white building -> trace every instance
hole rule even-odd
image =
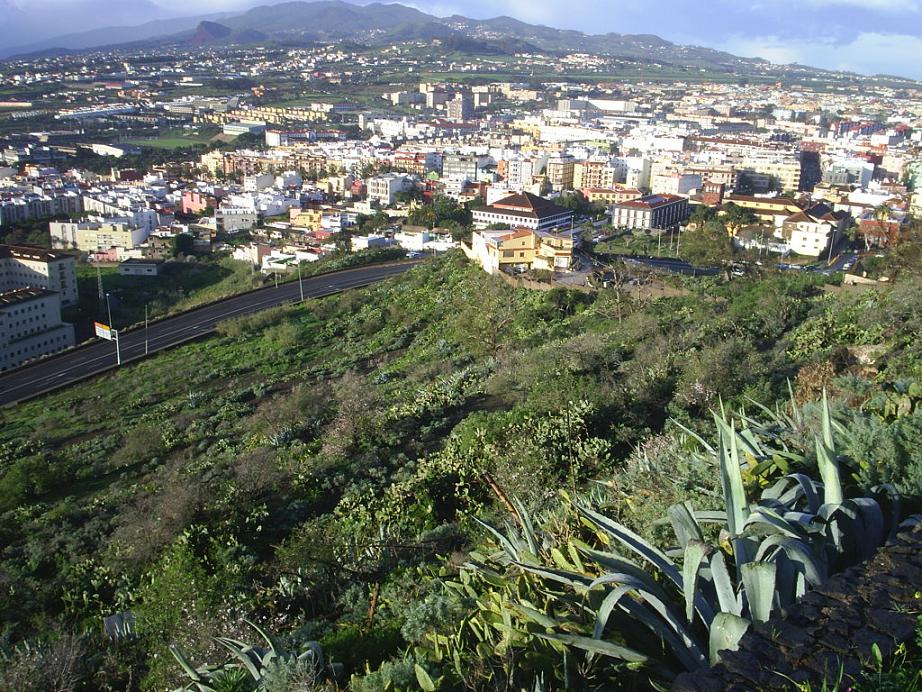
[[[819,204],[810,209],[790,216],[784,222],[780,234],[790,250],[796,254],[813,257],[819,257],[826,253],[839,242],[845,229],[849,217],[847,213],[832,211],[827,205]]]
[[[403,175],[391,173],[369,178],[366,182],[367,188],[367,193],[369,201],[375,201],[384,206],[390,206],[395,202],[397,194],[411,189],[413,184],[412,180]]]
[[[66,306],[76,304],[78,299],[75,256],[67,253],[55,252],[29,247],[0,245],[0,294],[24,288],[39,288],[59,293],[61,305]]]
[[[60,314],[61,304],[61,294],[38,288],[25,288],[0,294],[0,371],[11,369],[33,359],[71,347],[75,342],[74,329],[72,325],[61,322]]]
[[[355,236],[351,238],[351,247],[352,251],[357,251],[375,248],[380,248],[387,247],[392,244],[392,240],[384,236],[375,234],[371,234],[367,236]]]
[[[244,176],[243,181],[243,191],[253,193],[264,190],[273,186],[275,182],[275,177],[270,173],[258,173]]]

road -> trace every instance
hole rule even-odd
[[[8,406],[117,367],[115,344],[109,341],[95,340],[67,352],[0,374],[0,406]],[[152,323],[147,330],[148,352],[153,353],[211,333],[218,322],[299,300],[301,296],[298,281],[253,291]],[[370,266],[307,278],[302,281],[304,297],[319,297],[371,284],[406,271],[417,263],[408,262],[399,264]],[[145,330],[143,326],[120,334],[122,364],[145,357]]]

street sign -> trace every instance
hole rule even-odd
[[[111,327],[102,323],[96,322],[94,323],[95,329],[95,334],[99,337],[108,340],[113,340],[114,336],[114,330],[111,329]]]

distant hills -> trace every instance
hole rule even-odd
[[[157,21],[133,27],[116,27],[69,35],[4,51],[6,55],[42,52],[55,53],[99,47],[110,48],[129,43],[145,47],[169,45],[214,45],[276,42],[285,45],[303,45],[347,41],[372,46],[412,40],[442,40],[448,47],[469,52],[508,53],[532,50],[547,52],[578,51],[597,54],[607,54],[625,59],[741,73],[764,69],[768,62],[757,58],[743,58],[709,48],[675,44],[654,35],[635,35],[611,33],[596,35],[529,24],[507,16],[478,20],[458,15],[441,18],[401,4],[356,5],[338,0],[323,0],[318,2],[297,1],[256,7],[242,13]]]

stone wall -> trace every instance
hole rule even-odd
[[[796,689],[799,684],[808,683],[816,690],[821,689],[824,680],[834,683],[842,677],[841,690],[857,680],[864,664],[871,659],[872,645],[877,644],[885,658],[893,653],[897,645],[914,637],[918,614],[922,608],[922,524],[902,531],[870,560],[835,576],[820,588],[810,592],[783,618],[773,618],[767,623],[753,627],[742,639],[738,652],[723,652],[721,663],[711,669],[681,675],[672,686],[673,692],[705,692]]]

